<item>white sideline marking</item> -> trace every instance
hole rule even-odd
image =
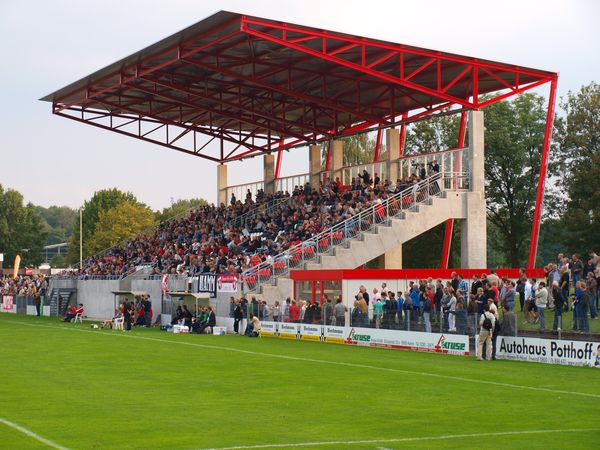
[[[5,419],[0,418],[0,422],[38,441],[50,447],[60,450],[68,450],[67,448],[55,443],[54,442],[39,435],[19,425]]]
[[[305,442],[280,444],[244,445],[225,447],[204,448],[198,450],[237,450],[252,449],[275,448],[318,446],[347,445],[364,444],[393,443],[421,441],[428,441],[469,438],[507,436],[533,434],[572,432],[583,432],[600,431],[597,427],[592,429],[565,429],[543,430],[532,430],[484,433],[464,434],[433,436],[413,437],[366,440],[338,441]],[[385,447],[377,447],[377,449],[385,449]]]
[[[34,327],[41,327],[59,330],[76,331],[97,334],[97,335],[123,337],[134,339],[176,344],[209,349],[227,351],[283,359],[297,361],[309,362],[357,368],[376,370],[437,378],[502,387],[560,394],[573,395],[600,399],[600,394],[553,389],[535,386],[530,386],[461,377],[428,372],[423,372],[353,363],[292,356],[279,354],[275,354],[207,344],[203,344],[191,342],[170,340],[122,333],[95,331],[78,328],[48,325],[38,325],[29,323],[9,321],[5,323],[10,323]]]

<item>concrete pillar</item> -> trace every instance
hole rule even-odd
[[[469,111],[468,116],[468,133],[469,139],[468,152],[469,150],[468,161],[471,178],[470,190],[465,197],[466,205],[466,219],[461,220],[461,268],[487,268],[487,242],[485,185],[484,158],[484,119],[482,111]]]
[[[275,194],[275,155],[271,154],[265,154],[263,158],[264,158],[264,190],[265,194]]]
[[[333,182],[338,176],[343,184],[349,184],[349,180],[344,180],[342,171],[343,163],[343,140],[333,140],[331,143],[331,173],[330,177]]]
[[[402,244],[398,244],[395,248],[391,250],[380,256],[379,263],[380,268],[387,269],[402,269]]]
[[[219,206],[222,203],[226,205],[228,204],[227,191],[228,182],[227,175],[227,166],[224,164],[218,164],[217,167],[217,201]]]
[[[400,132],[396,129],[392,128],[386,130],[386,140],[388,153],[387,166],[388,179],[395,184],[397,179],[399,178],[399,171],[398,162],[400,155]]]
[[[320,186],[320,182],[322,167],[322,147],[319,145],[309,145],[309,180],[310,184],[313,189],[318,189]]]

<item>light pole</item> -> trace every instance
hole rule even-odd
[[[79,223],[80,221],[79,228],[79,232],[80,236],[79,241],[80,264],[80,270],[84,269],[83,268],[82,245],[83,241],[82,234],[82,214],[83,208],[79,208]]]

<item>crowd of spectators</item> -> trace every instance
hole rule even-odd
[[[40,274],[40,275],[25,276],[21,275],[17,276],[16,278],[7,276],[0,278],[0,295],[26,296],[31,296],[36,297],[45,295],[48,287],[48,281],[46,277]]]
[[[83,269],[70,272],[72,276],[120,276],[142,264],[153,264],[155,274],[184,274],[192,276],[198,273],[239,273],[301,242],[397,192],[417,183],[421,178],[418,174],[394,183],[387,180],[381,180],[376,173],[373,178],[366,170],[360,176],[353,179],[351,186],[343,187],[339,179],[325,180],[319,189],[314,189],[308,184],[296,187],[291,194],[286,192],[268,195],[260,190],[253,201],[250,191],[243,202],[232,196],[230,205],[202,207],[181,218],[161,223],[152,234],[139,236],[105,254],[93,256],[84,261]],[[257,211],[252,219],[236,226],[229,224],[233,219],[250,211]],[[288,198],[275,209],[260,208],[262,205],[277,198]]]
[[[445,282],[440,279],[423,279],[409,282],[407,290],[395,292],[388,289],[385,283],[369,292],[362,285],[348,310],[339,298],[333,301],[326,296],[319,305],[305,300],[287,299],[270,305],[253,297],[251,302],[244,298],[231,300],[230,315],[238,322],[253,312],[261,320],[345,326],[348,319],[351,326],[430,331],[434,329],[459,334],[474,334],[481,326],[479,319],[487,312],[493,314],[494,322],[491,337],[494,341],[497,335],[515,336],[518,328],[517,307],[525,323],[538,324],[541,332],[547,331],[546,314],[551,311],[553,315],[552,330],[589,332],[589,319],[596,320],[598,316],[600,269],[600,257],[592,252],[584,264],[578,255],[568,258],[560,254],[556,263],[550,263],[545,268],[546,277],[542,281],[527,276],[523,268],[517,281],[496,275],[495,270],[475,276],[470,280],[457,273],[452,273],[451,279]],[[563,324],[563,314],[571,309],[572,313],[571,328],[566,330]]]

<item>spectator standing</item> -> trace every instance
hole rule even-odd
[[[554,282],[552,288],[552,294],[554,301],[554,313],[553,330],[556,331],[559,327],[562,328],[562,314],[566,301],[561,290],[558,282]]]
[[[597,281],[594,275],[593,271],[589,271],[586,276],[586,292],[588,297],[590,314],[591,319],[597,319],[598,315],[596,306],[597,290]]]
[[[239,300],[236,300],[234,305],[233,316],[234,320],[233,329],[235,334],[239,334],[239,329],[240,323],[243,318],[244,317],[242,308],[240,304]]]
[[[545,331],[546,326],[546,322],[544,313],[547,306],[548,300],[548,292],[546,286],[544,282],[540,282],[537,289],[535,293],[535,303],[537,310],[540,326],[540,331]]]
[[[491,359],[492,353],[492,334],[494,327],[495,322],[495,318],[493,314],[489,311],[489,306],[485,304],[484,309],[484,313],[480,317],[479,322],[480,330],[477,355],[477,360],[483,360],[482,353],[483,355],[483,346],[486,345],[486,355],[488,360]]]
[[[505,304],[501,307],[503,308],[502,333],[503,336],[516,336],[516,328],[517,318],[514,312],[509,308],[507,304]]]
[[[347,308],[343,305],[342,300],[341,298],[338,298],[334,307],[334,311],[335,321],[336,326],[345,326],[345,315],[347,311]]]
[[[422,302],[423,314],[423,318],[425,326],[425,330],[428,334],[432,332],[431,322],[430,321],[430,317],[432,309],[432,303],[428,296],[424,295]]]

